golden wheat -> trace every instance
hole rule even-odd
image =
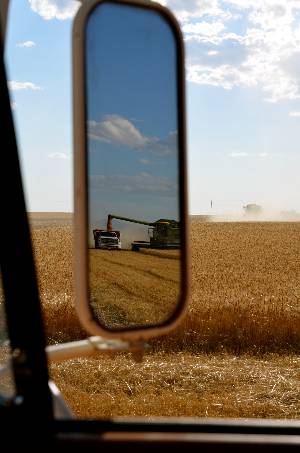
[[[189,311],[182,325],[170,336],[151,341],[152,349],[146,356],[142,364],[137,364],[124,353],[112,359],[103,357],[72,360],[51,366],[51,376],[55,380],[73,411],[80,417],[104,417],[120,415],[226,417],[251,417],[300,418],[300,391],[299,359],[300,341],[300,223],[209,223],[191,222],[191,269],[192,273]],[[80,326],[74,308],[73,271],[73,240],[71,226],[33,229],[33,236],[40,289],[48,342],[69,341],[82,338],[86,335]]]
[[[227,354],[219,355],[189,354],[184,352],[167,354],[161,353],[147,355],[141,364],[136,363],[129,357],[121,355],[111,359],[100,356],[94,359],[78,359],[51,366],[52,377],[56,382],[74,413],[80,417],[141,416],[235,417],[282,418],[300,418],[299,394],[300,390],[299,374],[300,358],[295,356],[277,355],[266,355],[261,359],[247,355],[236,356]]]
[[[184,348],[192,352],[225,350],[237,353],[249,350],[253,353],[258,352],[273,352],[285,350],[298,352],[300,347],[300,223],[203,223],[193,222],[191,226],[191,275],[190,304],[188,314],[180,327],[171,336],[154,341],[153,346],[167,350],[179,350]],[[33,229],[33,238],[45,321],[49,341],[69,341],[80,338],[84,335],[74,310],[73,267],[73,244],[72,227],[57,227]],[[142,285],[141,278],[135,279],[135,270],[131,269],[133,277],[131,283],[128,278],[126,283],[137,289]],[[110,252],[106,269],[102,268],[99,272],[106,273],[108,280],[110,271],[109,264],[118,259]],[[132,260],[139,262],[141,258],[138,254],[131,254],[130,266],[136,265]],[[163,285],[157,285],[158,298],[164,295]],[[143,306],[137,303],[137,312],[142,315]],[[118,284],[118,271],[112,274]],[[122,261],[125,256],[126,252],[122,252]]]
[[[169,346],[172,341],[173,348],[185,346],[192,350],[216,351],[226,349],[237,353],[249,350],[253,353],[258,351],[273,352],[284,349],[299,352],[300,346],[300,223],[201,223],[193,222],[191,226],[191,272],[190,307],[188,315],[183,323],[173,336],[173,340],[169,337],[166,341]]]
[[[60,226],[48,227],[43,228],[36,228],[32,230],[32,235],[42,306],[44,317],[44,321],[48,343],[72,341],[74,339],[84,338],[85,334],[78,320],[75,310],[74,299],[73,264],[73,231],[71,226]]]

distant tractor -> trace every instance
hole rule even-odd
[[[98,229],[94,229],[93,231],[95,246],[96,249],[115,250],[120,250],[121,248],[120,231],[110,231]]]
[[[254,217],[258,216],[262,214],[262,208],[260,205],[254,204],[249,204],[243,207],[245,211],[245,215]]]
[[[166,219],[160,219],[154,222],[150,222],[133,219],[115,215],[109,214],[107,221],[107,231],[112,233],[113,229],[112,224],[112,220],[115,219],[124,221],[143,225],[148,226],[148,234],[150,237],[150,241],[134,241],[131,245],[132,251],[139,251],[140,248],[161,249],[176,249],[180,248],[180,226],[178,221]]]

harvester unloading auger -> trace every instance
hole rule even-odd
[[[107,220],[107,231],[109,232],[113,231],[112,221],[115,219],[124,221],[143,225],[148,226],[148,233],[150,237],[150,241],[134,241],[131,245],[133,251],[137,251],[141,248],[160,249],[178,249],[180,246],[180,226],[178,221],[166,219],[160,219],[154,222],[150,222],[139,220],[129,218],[111,214],[109,214]]]

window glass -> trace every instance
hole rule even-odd
[[[188,315],[177,331],[167,337],[152,341],[142,363],[135,363],[130,355],[122,354],[115,357],[80,358],[50,365],[50,373],[74,413],[80,417],[135,416],[159,416],[299,418],[300,314],[300,225],[299,133],[300,109],[299,63],[300,43],[300,3],[276,0],[266,2],[231,0],[187,1],[165,0],[165,4],[171,8],[181,23],[186,46],[191,254],[191,297]],[[17,132],[27,203],[31,225],[48,344],[85,338],[74,310],[72,201],[71,24],[79,2],[51,0],[40,2],[12,0],[6,54],[12,106]]]

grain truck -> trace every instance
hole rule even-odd
[[[101,229],[94,229],[93,231],[95,246],[96,249],[117,250],[120,250],[121,248],[120,231],[109,231]]]

